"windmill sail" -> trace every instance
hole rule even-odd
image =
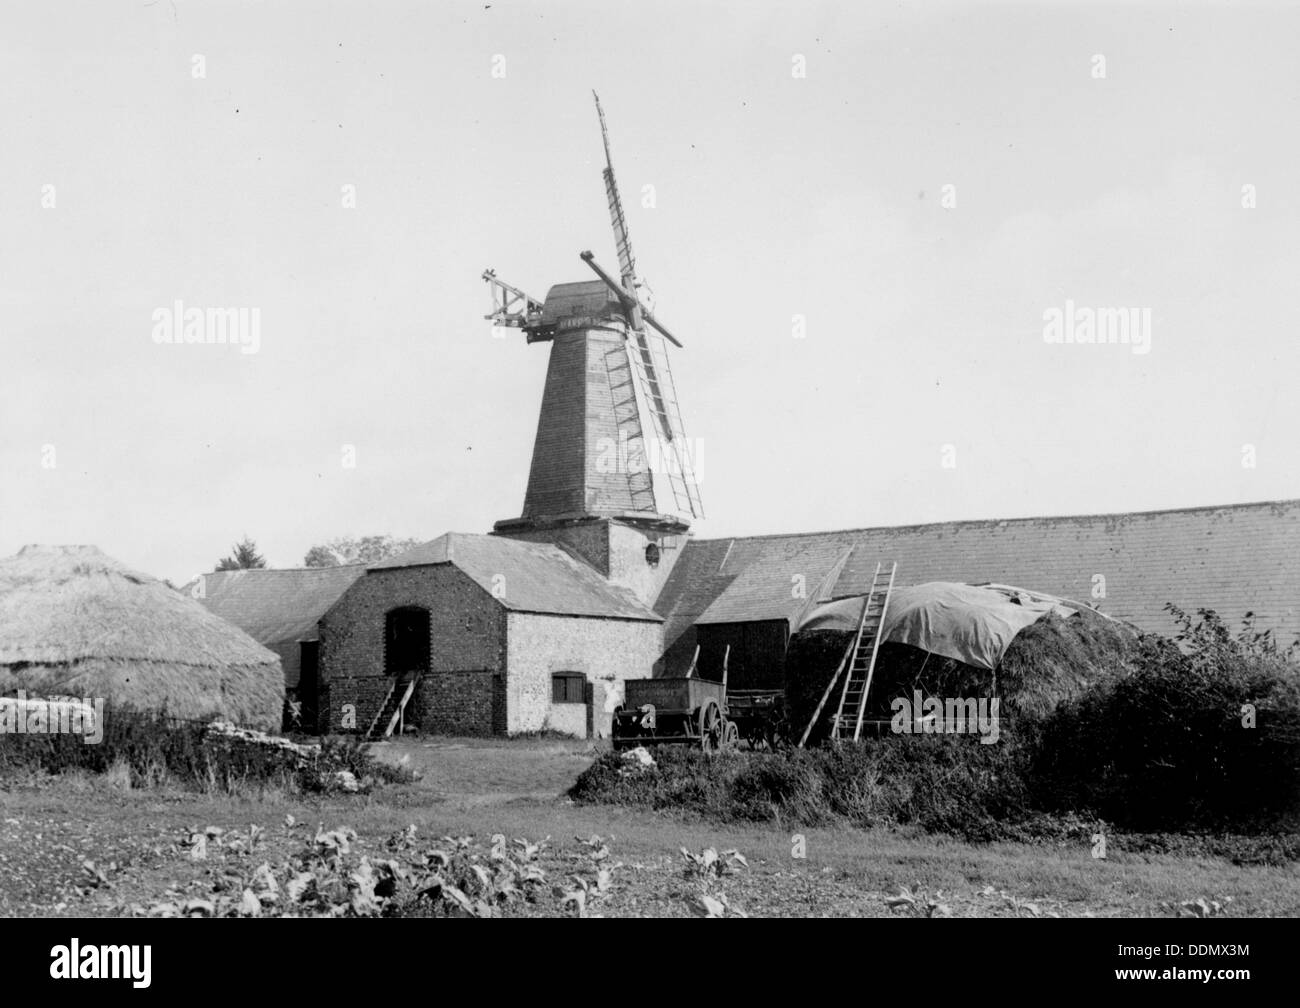
[[[628,344],[628,355],[638,379],[643,399],[655,417],[661,434],[658,457],[649,460],[656,469],[668,478],[677,512],[703,519],[704,514],[688,442],[682,424],[675,387],[663,340],[657,333],[639,332],[637,336],[638,347],[635,353]]]
[[[697,518],[703,517],[700,495],[682,423],[674,384],[663,338],[656,332],[648,331],[642,318],[635,261],[626,220],[614,173],[606,119],[598,96],[593,92],[600,123],[606,160],[603,176],[618,260],[621,283],[631,302],[629,314],[633,337],[626,344],[629,366],[636,378],[637,391],[644,409],[652,415],[659,435],[659,458],[650,460],[667,477],[678,512]]]
[[[630,291],[635,292],[634,286],[636,281],[635,263],[625,216],[615,178],[606,120],[597,94],[593,92],[600,123],[604,148],[606,156],[606,166],[603,171],[603,175],[611,221],[614,233],[620,277],[625,287]]]

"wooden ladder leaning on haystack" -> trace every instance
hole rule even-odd
[[[364,737],[367,742],[390,737],[404,720],[404,712],[422,677],[424,671],[416,670],[396,679],[376,713]],[[403,692],[398,695],[399,688]]]
[[[859,740],[865,711],[880,643],[883,625],[898,565],[892,562],[887,570],[878,562],[867,597],[866,595],[856,631],[834,675],[828,684],[799,742],[799,747],[803,747],[819,719],[836,686],[840,684],[837,710],[832,719],[831,738],[836,741]]]

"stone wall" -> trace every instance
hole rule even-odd
[[[684,532],[674,534],[613,521],[609,526],[608,577],[611,582],[630,589],[648,606],[654,605],[666,580],[690,537]],[[658,563],[652,566],[646,560],[646,548],[652,543],[658,547],[659,555]]]
[[[589,725],[591,718],[590,702],[581,704],[575,703],[551,703],[543,727],[549,730],[580,738],[586,738],[589,733]]]
[[[507,658],[510,671],[506,684],[507,731],[512,734],[546,729],[554,706],[568,708],[576,705],[552,705],[552,674],[559,672],[581,672],[590,684],[589,732],[600,737],[608,736],[613,709],[622,702],[624,680],[649,677],[661,647],[662,626],[655,622],[517,613],[507,614]],[[577,713],[566,710],[554,713],[567,726]]]

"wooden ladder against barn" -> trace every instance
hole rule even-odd
[[[373,741],[391,736],[404,720],[404,713],[422,676],[422,672],[417,671],[395,681],[376,714],[364,737],[365,741]]]
[[[854,742],[859,740],[881,638],[881,633],[898,564],[892,562],[887,571],[878,562],[870,590],[866,598],[841,688],[838,709],[832,724],[832,738],[838,741],[851,737]]]
[[[828,684],[800,740],[801,747],[805,744],[837,686],[839,690],[837,708],[832,720],[830,737],[836,741],[859,739],[880,643],[882,629],[897,569],[897,563],[891,563],[887,569],[879,562],[874,572],[870,589],[864,600],[856,631],[834,675]]]

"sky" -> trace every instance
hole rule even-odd
[[[672,364],[708,517],[693,526],[702,538],[969,519],[1150,510],[1300,497],[1298,305],[1300,9],[1249,4],[988,4],[481,2],[56,2],[0,6],[0,556],[29,543],[92,543],[131,566],[181,583],[251,536],[273,566],[298,566],[310,546],[338,536],[478,533],[521,511],[549,344],[493,336],[484,267],[540,298],[552,283],[589,279],[580,250],[614,263],[592,89],[601,92],[634,247],[660,317],[683,343]],[[158,342],[158,314],[182,306],[258,310],[257,346]],[[1130,308],[1146,345],[1049,341],[1049,319]]]

